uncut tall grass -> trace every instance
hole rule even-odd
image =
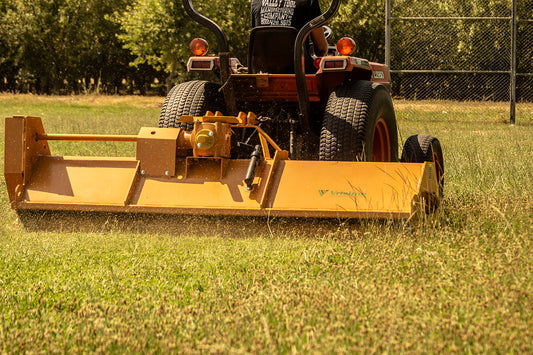
[[[445,196],[437,213],[419,221],[359,221],[169,216],[127,216],[111,214],[34,214],[35,225],[25,229],[9,207],[3,176],[0,183],[0,352],[98,352],[265,353],[403,353],[533,353],[533,252],[533,104],[521,104],[516,126],[507,125],[505,103],[414,102],[395,100],[401,142],[414,133],[429,133],[439,138],[443,147],[445,164]],[[140,126],[156,126],[162,98],[112,97],[47,97],[0,95],[0,115],[40,115],[49,133],[101,133],[136,134]],[[127,144],[85,144],[52,144],[60,155],[133,155],[134,147]],[[3,154],[3,122],[0,148]]]

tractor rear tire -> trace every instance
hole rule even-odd
[[[179,118],[183,115],[187,115],[200,116],[205,115],[207,111],[225,111],[224,97],[220,91],[220,85],[207,81],[195,80],[179,84],[173,87],[168,94],[163,105],[159,121],[159,127],[166,128],[181,128],[189,130],[193,128],[193,123],[180,123]]]
[[[424,134],[419,134],[417,135],[413,135],[408,138],[405,143],[402,151],[401,162],[414,163],[432,162],[435,164],[437,179],[439,182],[439,191],[442,196],[444,184],[444,163],[442,149],[439,140],[432,136]]]
[[[393,105],[388,91],[384,86],[368,81],[356,81],[339,86],[330,94],[325,111],[320,138],[319,159],[331,161],[370,161],[393,162],[398,161],[398,137],[397,128]]]

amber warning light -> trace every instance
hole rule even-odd
[[[351,55],[354,51],[356,46],[354,40],[348,37],[342,37],[337,43],[337,50],[340,54],[345,56],[347,55]]]
[[[201,38],[196,38],[191,41],[189,46],[191,53],[195,56],[202,56],[206,54],[208,52],[209,46],[207,41]]]

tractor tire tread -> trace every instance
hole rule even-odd
[[[420,163],[433,161],[433,154],[436,153],[440,162],[440,166],[436,167],[441,171],[439,172],[440,178],[439,185],[441,193],[443,192],[444,182],[444,163],[442,150],[440,142],[436,137],[425,134],[418,134],[408,137],[404,144],[400,161],[408,163]]]
[[[359,81],[339,86],[331,93],[326,106],[320,140],[319,159],[328,161],[341,160],[345,161],[362,160],[366,160],[364,143],[369,129],[367,120],[370,112],[372,103],[379,90],[387,90],[382,87],[374,87],[374,83],[367,81]],[[395,119],[393,116],[391,127],[392,133],[391,142],[392,160],[397,162],[397,136]]]
[[[211,82],[200,80],[195,80],[182,83],[175,86],[171,89],[166,98],[162,108],[159,120],[159,127],[168,128],[182,128],[190,131],[194,125],[191,123],[183,123],[179,122],[179,118],[183,115],[190,115],[197,116],[204,115],[208,110],[215,111],[222,111],[224,106],[222,95],[218,91],[219,85]]]

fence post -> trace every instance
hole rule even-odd
[[[515,124],[516,109],[516,52],[517,48],[516,44],[517,38],[517,0],[512,0],[511,29],[511,57],[510,80],[510,124],[513,125]]]
[[[391,23],[391,0],[385,0],[385,55],[385,63],[389,70],[391,69],[390,66],[391,63],[390,60],[391,51],[390,47]]]

